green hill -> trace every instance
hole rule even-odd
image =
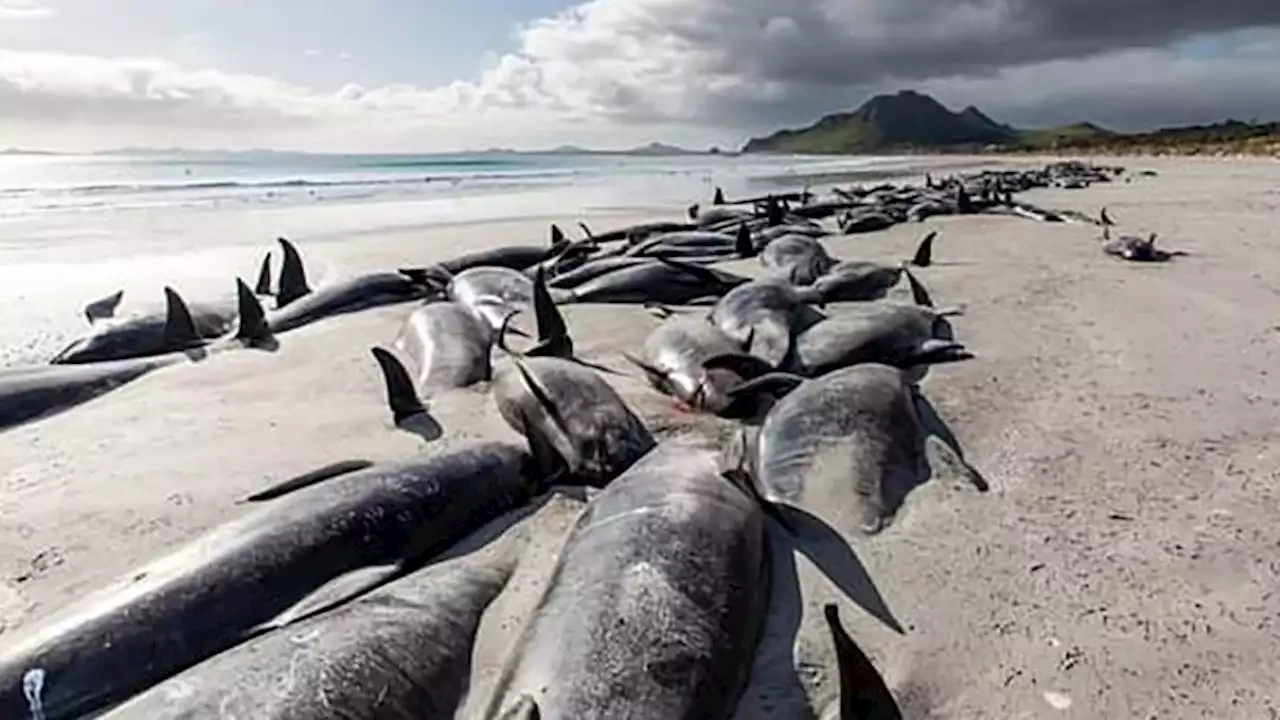
[[[797,130],[782,130],[768,137],[751,139],[744,148],[743,152],[822,153],[852,154],[901,150],[984,146],[1012,142],[1018,137],[1017,131],[992,120],[976,108],[970,107],[955,114],[933,98],[906,89],[895,95],[875,96],[853,112],[828,115],[809,127]]]
[[[1280,123],[1264,123],[1229,120],[1211,125],[1165,128],[1143,133],[1119,133],[1088,122],[1043,129],[1020,129],[995,121],[972,105],[956,114],[928,95],[908,90],[892,95],[874,96],[855,111],[828,115],[806,128],[782,130],[764,138],[748,140],[742,152],[816,154],[860,154],[906,152],[974,152],[981,151],[1028,152],[1068,150],[1098,152],[1183,153],[1216,152],[1263,154],[1280,154]]]

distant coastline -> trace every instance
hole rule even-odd
[[[1013,154],[1069,152],[1082,154],[1135,155],[1251,155],[1280,156],[1280,122],[1248,122],[1232,119],[1208,125],[1169,127],[1143,132],[1119,132],[1088,121],[1050,128],[1019,128],[996,121],[972,105],[956,113],[929,96],[906,89],[896,94],[875,96],[853,111],[828,114],[807,127],[780,130],[764,137],[750,139],[741,150],[748,154],[764,153],[853,155],[938,154]]]
[[[286,156],[342,157],[351,156],[376,157],[400,157],[411,156],[432,157],[506,155],[511,156],[620,156],[631,157],[738,156],[740,152],[712,147],[706,150],[696,150],[655,142],[628,149],[595,149],[566,145],[548,149],[522,150],[503,148],[422,153],[347,153],[286,151],[267,149],[229,150],[212,150],[181,148],[161,148],[127,147],[84,152],[64,152],[34,149],[12,148],[0,150],[0,156],[166,156],[221,157],[253,156],[257,157]]]

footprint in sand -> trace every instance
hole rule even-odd
[[[0,583],[0,636],[10,629],[25,615],[27,605],[22,595],[7,583]]]

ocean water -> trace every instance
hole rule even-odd
[[[583,204],[633,206],[641,196],[646,203],[691,202],[717,184],[732,194],[801,184],[803,175],[879,169],[890,171],[906,164],[902,158],[842,158],[791,156],[690,156],[656,157],[614,155],[498,154],[409,155],[333,155],[252,152],[244,153],[204,153],[85,155],[0,155],[0,222],[57,214],[162,210],[218,210],[342,203],[487,198],[534,195]]]
[[[495,244],[545,242],[548,221],[564,222],[570,231],[577,219],[595,218],[600,228],[624,217],[681,217],[687,204],[709,200],[716,185],[732,196],[800,188],[808,177],[845,173],[890,174],[904,172],[908,159],[775,156],[692,156],[660,157],[514,154],[396,155],[189,153],[68,156],[0,154],[0,367],[41,361],[83,330],[82,305],[122,288],[126,291],[122,314],[159,305],[163,286],[173,286],[191,302],[232,294],[235,276],[252,281],[262,255],[282,235],[297,242],[314,285],[357,272],[435,261],[441,257]]]

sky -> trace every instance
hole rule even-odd
[[[431,152],[495,147],[534,148],[570,143],[590,147],[625,147],[651,141],[737,148],[746,138],[856,107],[873,94],[909,88],[929,93],[956,110],[972,103],[1003,123],[1043,126],[1089,120],[1121,131],[1237,118],[1280,119],[1280,0],[586,0],[0,0],[0,146],[76,151],[119,147],[260,148],[345,152]]]

